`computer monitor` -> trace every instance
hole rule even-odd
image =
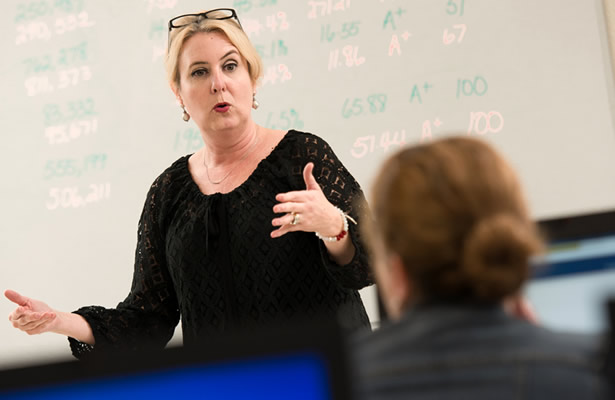
[[[607,300],[615,295],[615,210],[541,220],[539,224],[547,239],[548,249],[546,256],[536,260],[533,270],[533,276],[526,288],[526,295],[536,309],[541,324],[554,329],[586,333],[602,333],[608,331]]]
[[[170,348],[163,351],[129,356],[118,355],[81,361],[57,362],[0,371],[0,399],[131,399],[140,398],[149,399],[199,398],[231,400],[236,399],[281,399],[318,400],[351,398],[343,336],[335,323],[329,321],[320,323],[301,324],[264,330],[251,330],[243,334],[209,341],[201,348]]]

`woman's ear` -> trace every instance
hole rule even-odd
[[[180,92],[178,87],[174,84],[171,84],[170,87],[175,96],[178,103],[179,104],[183,106],[183,101],[181,98]]]
[[[539,323],[538,317],[533,307],[526,297],[519,293],[517,293],[510,296],[503,301],[504,309],[511,315],[525,321],[535,324]]]
[[[389,257],[389,269],[388,296],[388,313],[395,319],[399,319],[411,302],[412,304],[412,291],[413,284],[401,257],[396,254],[391,254]]]

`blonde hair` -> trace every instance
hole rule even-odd
[[[421,299],[428,301],[495,302],[517,291],[528,277],[530,256],[542,250],[543,241],[529,215],[519,182],[512,168],[492,147],[483,141],[465,137],[450,137],[399,151],[385,162],[375,181],[372,198],[373,222],[367,226],[366,234],[372,243],[378,239],[386,250],[399,255]]]
[[[176,89],[180,87],[180,75],[178,66],[181,53],[184,43],[191,37],[197,33],[203,32],[207,33],[218,32],[224,34],[247,62],[249,74],[253,84],[256,86],[263,73],[263,63],[258,53],[245,33],[237,22],[232,19],[224,19],[220,20],[208,18],[199,18],[195,22],[179,28],[173,28],[170,33],[169,40],[170,41],[166,57],[165,64],[167,79],[172,88]]]

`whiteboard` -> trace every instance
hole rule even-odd
[[[255,121],[270,128],[306,130],[325,138],[368,194],[372,178],[382,160],[399,147],[456,133],[484,137],[501,150],[521,174],[534,217],[542,218],[615,208],[615,147],[613,74],[602,1],[544,0],[220,0],[210,7],[233,7],[265,62],[265,76],[256,95],[261,107],[252,113]],[[198,150],[202,143],[196,126],[181,120],[181,111],[166,82],[163,64],[169,18],[202,9],[203,2],[188,0],[13,0],[2,2],[0,37],[2,42],[0,119],[4,133],[0,157],[3,179],[0,281],[3,289],[11,288],[46,301],[53,307],[69,311],[90,303],[111,307],[124,298],[130,287],[138,218],[151,181],[178,157]],[[54,335],[26,336],[6,323],[0,324],[0,365],[69,355],[66,338]],[[378,322],[372,291],[362,291],[372,321]],[[14,307],[6,300],[0,301],[0,314],[8,315]]]

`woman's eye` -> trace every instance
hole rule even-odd
[[[225,69],[228,71],[233,71],[237,68],[237,64],[235,63],[230,63],[225,65]]]
[[[206,75],[207,71],[208,70],[202,69],[196,69],[198,70],[194,70],[191,74],[191,76],[196,77],[198,77]]]

